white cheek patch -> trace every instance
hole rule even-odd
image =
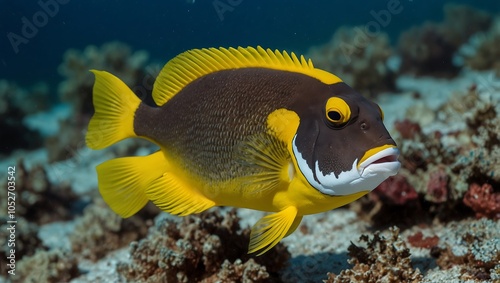
[[[319,168],[319,163],[317,160],[314,165],[314,172],[308,165],[302,154],[298,150],[295,143],[295,136],[292,144],[294,153],[299,169],[310,184],[316,189],[322,193],[327,195],[336,196],[348,195],[364,191],[371,191],[387,178],[397,173],[396,168],[385,168],[383,164],[375,164],[366,168],[363,172],[358,171],[357,165],[358,159],[353,160],[352,168],[348,171],[341,172],[337,177],[333,172],[325,175]]]

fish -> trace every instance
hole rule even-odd
[[[133,216],[150,201],[169,214],[183,216],[199,213],[216,206],[227,206],[269,212],[251,228],[248,253],[262,255],[296,230],[304,216],[328,211],[347,204],[367,194],[387,178],[396,174],[400,167],[398,147],[383,124],[384,114],[379,106],[361,95],[332,73],[314,67],[310,59],[287,52],[256,47],[194,49],[183,52],[166,63],[154,82],[152,95],[155,105],[146,104],[120,79],[106,71],[90,70],[95,76],[93,91],[94,113],[89,123],[85,141],[89,148],[97,150],[105,148],[127,138],[142,138],[156,144],[159,150],[147,156],[127,156],[106,161],[96,167],[99,193],[111,209],[123,218]]]

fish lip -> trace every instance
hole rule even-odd
[[[394,146],[394,147],[387,148],[376,153],[367,158],[363,163],[359,164],[358,169],[360,176],[362,176],[365,174],[365,170],[369,167],[380,167],[384,169],[384,171],[389,171],[393,172],[393,170],[395,175],[399,169],[401,164],[398,160],[400,152],[399,152],[398,148]]]

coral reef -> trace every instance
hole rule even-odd
[[[103,45],[99,48],[95,46],[88,46],[82,51],[71,49],[65,52],[63,56],[63,62],[59,67],[58,72],[66,78],[59,86],[58,92],[62,101],[69,102],[73,107],[75,118],[84,118],[80,116],[93,114],[92,98],[91,94],[94,81],[93,75],[88,71],[92,69],[105,70],[113,74],[118,77],[130,86],[139,86],[143,85],[143,79],[146,75],[145,66],[149,58],[148,52],[142,50],[133,52],[129,46],[120,42],[111,42]]]
[[[448,77],[456,75],[459,69],[454,63],[453,56],[460,46],[468,40],[470,36],[478,32],[487,30],[490,26],[492,21],[491,16],[485,12],[477,10],[465,5],[451,4],[444,5],[444,12],[445,16],[443,22],[437,23],[427,22],[420,26],[411,28],[400,35],[398,46],[398,52],[401,57],[401,71],[404,73],[411,73],[419,76],[424,75],[431,75],[435,76]]]
[[[486,75],[477,81],[483,82],[481,86],[473,84],[448,94],[450,98],[440,105],[429,106],[416,98],[415,106],[406,110],[405,118],[395,122],[393,135],[401,151],[400,159],[402,167],[398,175],[388,179],[366,197],[362,198],[357,204],[351,204],[350,207],[378,228],[396,224],[405,230],[417,223],[426,224],[463,218],[472,215],[471,207],[477,216],[498,219],[499,203],[500,165],[500,118],[497,114],[500,110],[495,81],[482,81],[490,76]]]
[[[428,181],[427,186],[427,190],[425,196],[428,201],[435,203],[442,203],[447,201],[448,197],[448,176],[444,168],[437,167],[435,171],[430,172]]]
[[[20,88],[15,84],[4,80],[0,80],[0,130],[2,137],[0,147],[0,154],[8,154],[17,149],[32,149],[38,147],[43,144],[41,135],[37,132],[28,128],[23,122],[25,116],[44,110],[47,108],[49,90],[47,85],[41,83],[34,86],[28,90]]]
[[[365,94],[372,95],[376,92],[390,90],[394,89],[395,74],[386,63],[393,52],[390,46],[387,34],[383,33],[375,35],[366,31],[364,27],[341,27],[335,33],[329,43],[319,46],[312,47],[306,55],[311,58],[316,67],[329,71],[341,77],[344,81],[355,89]]]
[[[125,246],[131,242],[141,239],[146,235],[148,227],[152,225],[151,221],[145,219],[151,219],[154,215],[143,215],[149,211],[144,210],[140,213],[125,220],[115,213],[100,198],[93,201],[95,202],[85,208],[83,217],[77,220],[74,232],[70,237],[71,244],[73,252],[80,254],[85,258],[95,261],[103,257],[109,252]]]
[[[10,259],[6,258],[10,255],[9,250],[15,247],[15,261],[18,261],[24,257],[34,255],[37,250],[43,250],[42,242],[37,235],[38,229],[38,225],[27,221],[23,217],[18,217],[15,227],[15,242],[8,242],[10,239],[10,224],[7,224],[8,217],[1,216],[0,219],[1,223],[6,223],[1,225],[0,226],[0,275],[7,275],[7,264],[10,264]],[[14,243],[16,246],[9,246],[8,243]]]
[[[400,131],[399,143],[402,154],[401,159],[403,167],[399,174],[405,177],[418,193],[423,195],[427,201],[437,204],[460,200],[468,190],[470,184],[474,182],[485,183],[500,183],[500,175],[494,172],[500,172],[500,135],[499,126],[500,120],[493,100],[480,94],[479,90],[473,87],[464,92],[455,94],[448,102],[435,111],[439,114],[433,122],[435,130],[425,133],[421,130],[423,126],[418,125],[420,121],[412,121],[416,125],[408,127],[403,131],[396,125],[396,129]],[[448,126],[449,132],[445,132],[445,128],[438,125],[449,125],[458,121],[464,121],[454,129]],[[407,117],[420,117],[417,113],[408,112]],[[407,132],[409,128],[415,129],[410,136]],[[411,122],[405,122],[408,126]]]
[[[410,252],[405,243],[399,235],[399,229],[394,227],[389,230],[391,234],[387,239],[376,232],[371,239],[366,235],[361,235],[359,242],[366,242],[366,247],[357,246],[353,243],[348,249],[351,259],[347,261],[354,266],[350,269],[344,270],[337,275],[332,273],[328,273],[328,279],[324,282],[328,283],[347,282],[420,282],[423,276],[418,269],[413,268],[410,258]]]
[[[19,160],[16,166],[16,188],[23,194],[18,194],[16,200],[16,216],[26,218],[26,220],[39,224],[39,225],[60,220],[69,220],[72,216],[72,204],[79,199],[68,184],[53,185],[48,178],[46,170],[42,165],[35,165],[28,170],[23,161]],[[7,211],[7,202],[0,202],[0,211]]]
[[[185,217],[177,221],[165,218],[159,220],[154,230],[151,230],[147,238],[131,244],[132,263],[120,263],[117,267],[118,272],[129,281],[156,282],[168,281],[177,282],[272,282],[278,281],[278,271],[285,266],[290,256],[283,244],[279,244],[269,252],[259,257],[253,257],[247,254],[250,229],[241,230],[235,208],[226,212],[215,209],[199,214]]]
[[[478,33],[471,37],[467,44],[462,46],[459,51],[458,58],[469,68],[477,70],[486,70],[490,69],[495,70],[497,77],[500,77],[500,61],[498,60],[500,57],[500,51],[497,46],[500,46],[500,17],[496,17],[493,26],[487,31]]]
[[[437,258],[437,263],[440,268],[444,269],[459,266],[461,270],[460,280],[488,280],[495,275],[498,269],[498,265],[500,261],[500,222],[484,219],[478,221],[463,224],[457,223],[451,223],[453,233],[450,233],[440,239],[443,244],[439,244],[439,249],[433,253]],[[454,243],[452,246],[447,243]]]
[[[397,225],[401,227],[412,226],[415,222],[419,222],[425,214],[422,213],[422,207],[420,204],[419,196],[413,185],[412,186],[404,175],[396,175],[389,178],[383,182],[369,194],[360,200],[349,205],[351,209],[355,211],[362,217],[371,222],[373,226],[380,228],[393,225]],[[398,214],[393,212],[398,210]]]
[[[377,201],[381,201],[387,204],[396,205],[404,205],[417,199],[418,195],[414,188],[410,185],[405,177],[401,175],[397,175],[389,178],[378,186],[373,192],[369,195],[372,200]]]
[[[411,246],[420,248],[424,248],[429,249],[435,247],[436,247],[439,242],[439,237],[434,235],[435,236],[424,237],[424,234],[420,231],[419,231],[413,235],[408,236],[408,242]]]
[[[63,62],[59,67],[59,73],[66,79],[59,84],[58,92],[61,100],[72,105],[72,116],[65,121],[61,121],[59,134],[48,140],[50,162],[62,160],[72,156],[71,154],[77,150],[68,150],[84,147],[84,131],[93,112],[92,97],[92,89],[94,81],[93,74],[88,70],[95,69],[108,71],[118,77],[128,85],[139,97],[147,102],[151,101],[151,93],[154,80],[159,72],[159,66],[153,65],[146,66],[149,56],[147,52],[142,50],[133,52],[128,45],[118,42],[109,42],[99,48],[95,46],[88,46],[82,51],[71,49],[66,52],[63,57]]]
[[[23,258],[18,264],[18,273],[12,278],[14,282],[46,282],[51,283],[66,282],[78,276],[79,274],[76,257],[66,252],[58,250],[54,250],[50,251],[38,251],[35,255]]]
[[[493,219],[500,219],[500,192],[494,192],[493,187],[489,184],[483,184],[482,186],[475,183],[473,183],[465,195],[463,199],[464,204],[472,208],[476,214],[476,217],[487,217]]]

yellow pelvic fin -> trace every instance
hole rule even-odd
[[[116,213],[125,218],[132,216],[147,204],[148,200],[146,193],[146,189],[150,183],[161,176],[166,169],[166,161],[161,150],[148,156],[118,158],[107,161],[101,164],[96,167],[98,175],[98,184],[99,190],[104,200]]]
[[[293,230],[289,232],[292,228],[295,229],[299,224],[302,217],[300,217],[296,222],[297,214],[297,208],[293,206],[290,206],[279,212],[268,215],[262,218],[253,226],[250,234],[249,253],[254,253],[258,252],[258,255],[262,255],[273,247],[278,244],[281,239],[290,234]]]
[[[136,135],[133,129],[134,115],[141,101],[132,91],[128,86],[115,76],[105,71],[91,70],[95,75],[96,78],[93,90],[93,102],[95,110],[95,114],[90,121],[86,138],[87,147],[94,149],[102,149],[128,137],[135,137]]]
[[[323,70],[315,69],[311,60],[306,60],[303,55],[299,58],[293,53],[288,54],[286,51],[281,52],[277,50],[274,51],[257,46],[256,48],[253,47],[225,48],[193,49],[180,54],[168,62],[161,71],[155,82],[152,95],[154,100],[158,106],[162,106],[182,89],[191,82],[203,76],[217,71],[244,68],[266,68],[301,73],[315,78],[327,84],[331,84],[343,81],[336,76]]]
[[[152,183],[146,191],[148,198],[157,206],[164,211],[171,214],[183,216],[202,212],[216,205],[215,202],[207,198],[200,193],[192,189],[179,178],[172,173],[166,172]]]
[[[301,222],[303,217],[302,215],[297,215],[294,220],[294,221],[285,236],[286,237],[288,237],[290,235],[297,229]]]

